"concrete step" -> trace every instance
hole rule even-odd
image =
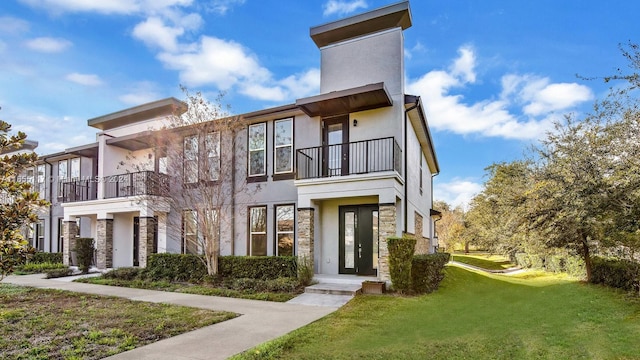
[[[376,281],[378,277],[372,276],[366,276],[344,275],[334,275],[316,274],[312,280],[317,283],[342,284],[347,284],[360,285],[364,281]]]
[[[341,295],[354,296],[361,293],[362,285],[360,284],[353,284],[331,283],[317,283],[319,284],[312,285],[305,288],[305,293],[320,294]]]

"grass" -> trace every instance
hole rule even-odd
[[[446,269],[446,277],[439,290],[432,294],[418,297],[378,296],[358,296],[338,311],[314,323],[239,355],[235,359],[503,359],[638,359],[640,352],[640,301],[608,288],[584,284],[562,276],[539,272],[528,272],[516,277],[480,273],[449,265]]]
[[[502,270],[510,268],[516,266],[508,260],[509,259],[501,255],[496,255],[484,253],[478,253],[460,254],[456,253],[452,255],[452,260],[474,266],[489,270]]]
[[[4,359],[98,359],[128,350],[189,331],[233,318],[235,314],[170,305],[138,302],[119,298],[80,294],[63,291],[39,289],[0,284],[0,355]]]
[[[270,292],[260,292],[249,290],[238,290],[215,287],[215,286],[204,285],[163,281],[129,280],[117,279],[108,279],[100,277],[77,279],[76,281],[80,282],[103,285],[128,287],[135,288],[164,291],[226,297],[279,302],[285,302],[299,295],[298,293]]]

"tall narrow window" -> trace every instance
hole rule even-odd
[[[196,134],[192,136],[188,136],[184,138],[183,156],[184,166],[183,173],[184,171],[184,178],[183,180],[185,184],[197,183],[198,177],[198,138]]]
[[[293,120],[290,118],[275,121],[275,142],[274,165],[274,174],[285,173],[293,172]]]
[[[36,223],[35,235],[36,237],[34,242],[34,246],[37,250],[42,251],[44,251],[44,220],[41,220]]]
[[[249,238],[250,252],[250,256],[267,256],[267,250],[266,217],[267,210],[266,205],[262,207],[251,207],[250,210]]]
[[[166,151],[166,149],[162,148],[156,150],[156,161],[155,168],[156,172],[160,173],[161,174],[168,174],[168,159]]]
[[[209,209],[205,211],[205,219],[203,219],[203,228],[204,234],[202,234],[203,242],[203,246],[209,246],[214,244],[219,241],[220,233],[220,226],[219,209]]]
[[[294,256],[294,236],[295,212],[294,205],[281,205],[275,207],[276,217],[276,223],[277,255],[282,256]]]
[[[70,179],[73,180],[79,180],[80,178],[80,158],[74,158],[70,160]]]
[[[220,132],[211,132],[206,135],[205,140],[206,162],[207,160],[204,177],[206,181],[215,181],[219,179],[220,173]]]
[[[249,126],[248,149],[249,156],[248,167],[248,176],[257,176],[266,175],[266,123],[261,123],[259,124],[254,124]]]
[[[424,193],[423,192],[423,167],[422,154],[420,157],[420,167],[419,172],[420,170],[419,179],[419,186],[420,194]]]
[[[67,166],[68,164],[67,160],[62,160],[58,162],[58,197],[62,197],[64,192],[63,191],[64,185],[63,187],[64,182],[68,180],[67,176],[68,176]]]
[[[44,200],[45,196],[46,187],[45,180],[45,165],[38,165],[36,168],[37,173],[36,176],[36,188],[35,190],[39,192],[39,197]]]
[[[63,218],[58,218],[58,242],[57,246],[58,252],[63,252],[64,236],[64,231]]]
[[[187,254],[197,254],[199,246],[198,241],[198,231],[197,227],[198,225],[197,212],[193,210],[183,210],[183,234],[182,249],[182,253]]]

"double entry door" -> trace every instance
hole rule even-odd
[[[339,211],[339,272],[342,274],[373,275],[377,274],[379,238],[378,233],[379,226],[378,217],[378,205],[359,205],[355,206],[340,206]]]

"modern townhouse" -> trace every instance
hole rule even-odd
[[[155,252],[201,252],[201,247],[188,245],[199,237],[197,223],[211,217],[224,217],[230,221],[219,222],[219,242],[221,255],[261,256],[290,255],[308,257],[316,274],[374,275],[383,280],[389,280],[388,255],[385,238],[411,233],[417,238],[416,253],[436,252],[435,221],[439,213],[432,209],[432,178],[440,172],[421,98],[405,93],[404,51],[403,32],[413,24],[408,2],[402,2],[312,28],[309,33],[320,51],[321,61],[320,93],[283,106],[238,115],[226,120],[240,126],[236,133],[202,123],[166,129],[172,118],[188,111],[188,105],[172,97],[88,120],[88,125],[98,129],[95,143],[69,149],[60,153],[42,156],[33,176],[52,202],[51,209],[42,218],[43,238],[34,243],[43,251],[63,251],[65,263],[73,262],[71,250],[76,236],[94,237],[97,251],[96,261],[99,268],[145,266],[148,255]],[[198,191],[202,183],[222,187],[227,195],[214,212],[198,210],[198,204],[177,208],[165,199],[173,194]],[[167,138],[178,139],[160,147],[158,140]],[[41,174],[56,181],[40,184]]]

